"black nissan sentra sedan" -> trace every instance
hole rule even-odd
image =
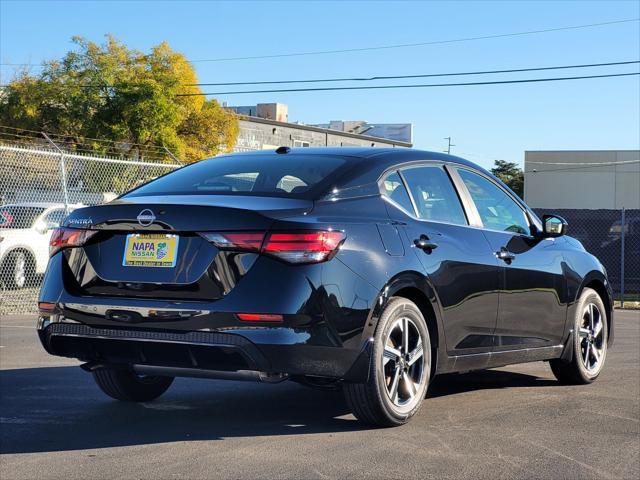
[[[598,378],[614,335],[611,290],[602,264],[566,233],[567,224],[561,217],[549,215],[539,219],[511,190],[482,168],[455,156],[407,149],[292,149],[281,146],[278,150],[221,156],[189,165],[132,190],[106,205],[76,209],[52,235],[49,265],[40,294],[38,332],[45,349],[51,354],[80,359],[105,394],[124,401],[150,401],[164,393],[177,376],[256,380],[264,382],[296,381],[317,388],[341,388],[355,416],[366,423],[390,427],[408,421],[419,409],[434,375],[544,360],[562,384],[587,384]]]

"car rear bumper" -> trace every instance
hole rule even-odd
[[[75,358],[90,364],[105,366],[122,366],[151,367],[163,369],[175,376],[207,376],[207,372],[253,372],[266,375],[295,376],[315,376],[355,382],[365,381],[368,374],[370,346],[368,341],[359,350],[335,346],[311,345],[303,341],[308,335],[290,328],[261,328],[229,329],[225,331],[180,331],[165,329],[134,327],[108,327],[87,325],[60,315],[54,315],[49,317],[40,317],[38,324],[38,333],[45,350],[53,355]]]

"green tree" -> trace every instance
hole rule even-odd
[[[174,51],[164,42],[152,48],[148,55],[129,48],[108,34],[105,44],[96,44],[80,37],[72,38],[76,47],[61,59],[46,62],[40,74],[34,76],[24,72],[17,75],[0,94],[0,124],[23,129],[40,130],[62,136],[68,144],[87,146],[100,153],[145,157],[153,149],[157,152],[157,145],[164,145],[178,157],[189,162],[230,150],[235,143],[239,127],[235,116],[221,108],[216,100],[206,100],[204,96],[176,96],[180,93],[201,93],[194,69],[183,55]],[[108,140],[112,142],[94,142],[90,139]]]
[[[503,160],[495,160],[493,169],[491,169],[491,173],[497,177],[508,186],[519,196],[523,199],[524,189],[524,175],[522,170],[516,163]]]

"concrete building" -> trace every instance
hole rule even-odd
[[[389,139],[403,142],[412,143],[412,135],[413,131],[411,123],[393,123],[395,124],[380,123],[372,124],[365,121],[331,121],[327,124],[317,124],[311,125],[320,128],[326,128],[339,131]]]
[[[383,138],[371,134],[374,130],[358,133],[297,123],[288,123],[288,108],[286,104],[272,103],[270,104],[259,104],[255,106],[242,106],[224,107],[239,115],[239,124],[240,130],[234,151],[248,151],[266,149],[274,149],[280,146],[303,147],[338,147],[342,146],[391,147],[412,147],[412,142],[390,138]]]
[[[545,209],[622,209],[640,209],[640,150],[608,150],[604,151],[525,151],[524,180],[524,192],[525,200],[532,208]]]

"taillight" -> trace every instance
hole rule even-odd
[[[259,252],[262,246],[266,232],[206,232],[199,234],[215,245],[220,249],[251,251]]]
[[[78,247],[83,245],[98,231],[92,230],[85,230],[65,228],[58,228],[53,231],[50,238],[49,251],[50,256],[52,256],[59,251],[66,248]]]
[[[317,263],[325,261],[329,259],[334,255],[345,238],[344,232],[336,231],[319,231],[315,232],[289,233],[274,232],[269,233],[263,247],[263,252],[291,263]]]
[[[276,257],[287,262],[300,264],[309,263],[318,263],[328,260],[333,257],[346,237],[344,233],[339,231],[314,231],[292,232],[208,232],[199,234],[222,250],[249,251],[257,252]]]
[[[242,313],[238,313],[237,315],[239,319],[243,321],[254,322],[283,322],[283,315],[279,314],[264,314]]]

